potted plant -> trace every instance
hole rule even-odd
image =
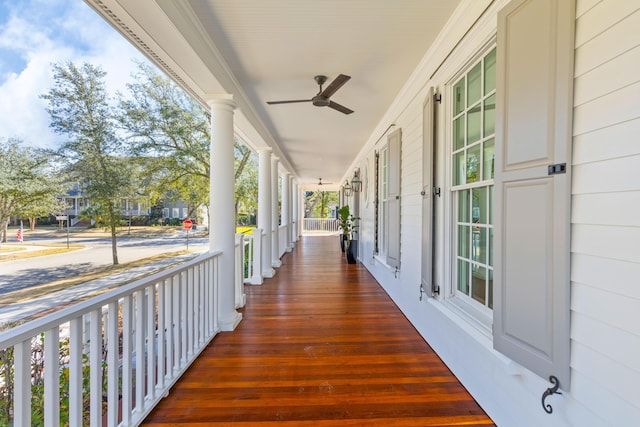
[[[352,264],[356,262],[357,250],[357,241],[354,236],[357,228],[356,221],[359,219],[350,213],[350,209],[348,205],[346,205],[337,210],[339,224],[338,225],[342,232],[341,237],[341,247],[343,252],[346,252],[348,263]]]

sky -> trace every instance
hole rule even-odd
[[[65,137],[52,132],[49,127],[49,116],[45,109],[48,103],[39,96],[48,92],[52,85],[52,63],[74,62],[78,65],[87,62],[100,67],[107,73],[105,83],[110,94],[114,95],[118,91],[125,92],[127,83],[131,81],[131,75],[137,67],[134,61],[146,61],[142,54],[81,0],[0,0],[0,139],[19,138],[27,145],[46,148],[56,148]]]

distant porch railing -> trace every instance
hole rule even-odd
[[[261,270],[261,252],[265,234],[261,228],[254,228],[251,234],[242,234],[243,260],[243,273],[244,283],[253,284],[255,285],[262,284],[263,280]]]
[[[3,425],[30,426],[38,417],[47,426],[59,425],[62,420],[71,427],[89,425],[126,426],[137,426],[163,397],[219,330],[217,322],[218,268],[219,252],[205,254],[178,266],[158,273],[0,333],[0,351],[3,373],[0,384],[13,399],[12,419],[1,420]],[[13,377],[7,374],[13,368]]]
[[[338,224],[338,220],[334,218],[303,218],[303,232],[339,232]]]

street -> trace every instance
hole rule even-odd
[[[54,281],[80,275],[96,268],[112,265],[112,256],[111,239],[103,233],[92,235],[71,236],[70,243],[85,245],[83,249],[60,254],[0,262],[0,295],[48,283]],[[177,230],[170,233],[157,234],[146,237],[119,235],[117,239],[117,251],[119,263],[121,264],[163,253],[177,251],[186,249],[186,230]],[[67,240],[66,234],[58,233],[28,233],[25,238],[24,245],[66,244]],[[190,251],[204,251],[208,246],[208,237],[204,236],[193,237],[190,232],[189,243]]]

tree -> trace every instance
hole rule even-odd
[[[235,208],[237,223],[240,223],[240,212],[245,213],[254,214],[257,210],[258,179],[258,168],[256,155],[247,147],[237,140],[235,142]]]
[[[7,140],[0,140],[0,220],[1,242],[7,242],[7,228],[10,217],[15,216],[21,216],[29,218],[35,218],[56,212],[57,202],[56,195],[60,193],[62,186],[49,161],[48,157],[44,151],[26,146],[20,139],[11,138]]]
[[[142,159],[146,169],[146,179],[143,185],[145,193],[150,195],[155,200],[181,200],[187,202],[191,211],[200,206],[209,206],[210,144],[210,113],[199,104],[172,81],[161,75],[148,65],[140,63],[138,71],[134,76],[135,82],[128,85],[129,97],[120,95],[120,110],[118,118],[121,125],[129,134],[131,153]],[[240,206],[251,207],[251,200],[256,198],[257,190],[251,195],[257,185],[257,171],[254,178],[250,168],[258,168],[251,160],[252,153],[240,140],[234,139],[236,192],[236,215]]]
[[[307,213],[307,217],[318,218],[327,218],[329,211],[329,206],[338,204],[338,194],[334,191],[316,191],[306,195],[305,200],[305,212]]]
[[[155,200],[166,198],[168,193],[172,193],[176,198],[187,202],[192,206],[207,205],[209,197],[209,167],[210,123],[208,113],[180,88],[168,79],[160,75],[148,65],[140,63],[138,71],[134,76],[135,82],[128,84],[129,97],[120,94],[118,121],[127,132],[130,142],[130,153],[143,159],[147,179],[143,183],[145,193]]]
[[[48,110],[51,120],[50,127],[57,133],[66,135],[68,139],[57,152],[61,160],[65,161],[73,179],[83,183],[93,204],[103,208],[111,234],[113,265],[118,264],[116,232],[121,213],[118,207],[120,199],[134,193],[130,161],[123,156],[122,141],[118,138],[116,124],[104,82],[105,72],[99,67],[86,63],[79,67],[70,62],[65,64],[53,64],[54,86],[42,97],[48,101]]]

